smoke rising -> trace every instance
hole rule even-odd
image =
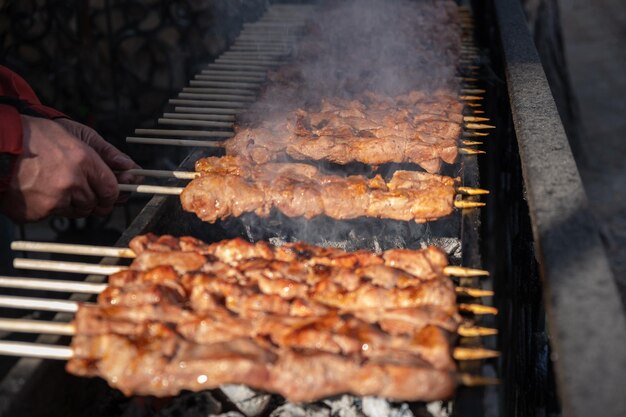
[[[414,92],[429,95],[443,94],[457,97],[459,85],[456,76],[460,45],[460,29],[456,20],[457,6],[453,1],[363,0],[324,1],[312,15],[306,34],[296,45],[295,59],[270,73],[268,85],[249,110],[238,118],[239,126],[290,126],[292,114],[295,110],[318,111],[334,100],[353,100],[367,105],[372,100],[388,100],[398,106],[396,97]],[[277,240],[303,240],[313,243],[350,249],[364,248],[378,250],[394,247],[417,247],[432,239],[432,229],[428,227],[373,219],[338,222],[324,217],[310,221],[298,219],[277,222],[246,215],[242,220],[249,239],[268,238],[268,230],[280,225],[275,235]],[[456,236],[458,231],[452,223],[441,236]]]

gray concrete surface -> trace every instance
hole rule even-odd
[[[572,82],[580,109],[585,138],[585,149],[588,157],[586,163],[580,166],[581,173],[593,213],[600,225],[614,274],[619,278],[626,278],[626,0],[559,0],[566,56]]]

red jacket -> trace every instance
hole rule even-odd
[[[68,116],[49,107],[42,105],[35,93],[25,80],[7,68],[0,65],[0,192],[5,190],[8,186],[14,169],[15,161],[22,151],[22,127],[20,113],[52,119]]]

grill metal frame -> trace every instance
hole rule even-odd
[[[538,263],[543,289],[549,336],[554,355],[558,389],[564,416],[579,417],[601,414],[605,416],[623,416],[626,411],[626,398],[623,394],[623,373],[626,368],[626,323],[624,307],[601,240],[599,230],[593,219],[581,179],[538,54],[526,25],[524,13],[518,0],[492,0],[478,7],[486,25],[490,15],[497,24],[497,32],[490,40],[501,52],[499,65],[506,80],[514,136],[517,141],[523,179],[523,198],[527,200],[534,241],[532,249]]]

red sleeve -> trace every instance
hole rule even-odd
[[[0,192],[6,190],[9,184],[14,168],[17,156],[21,154],[22,150],[22,127],[20,115],[15,107],[3,104],[0,104]]]
[[[22,110],[30,110],[41,116],[52,119],[56,118],[67,117],[66,115],[52,108],[42,105],[35,93],[24,79],[9,69],[0,65],[0,100],[6,101]]]
[[[15,161],[22,151],[22,127],[20,113],[44,117],[52,119],[66,117],[64,114],[42,104],[32,89],[24,79],[7,68],[0,65],[0,193],[8,187],[15,165]]]

